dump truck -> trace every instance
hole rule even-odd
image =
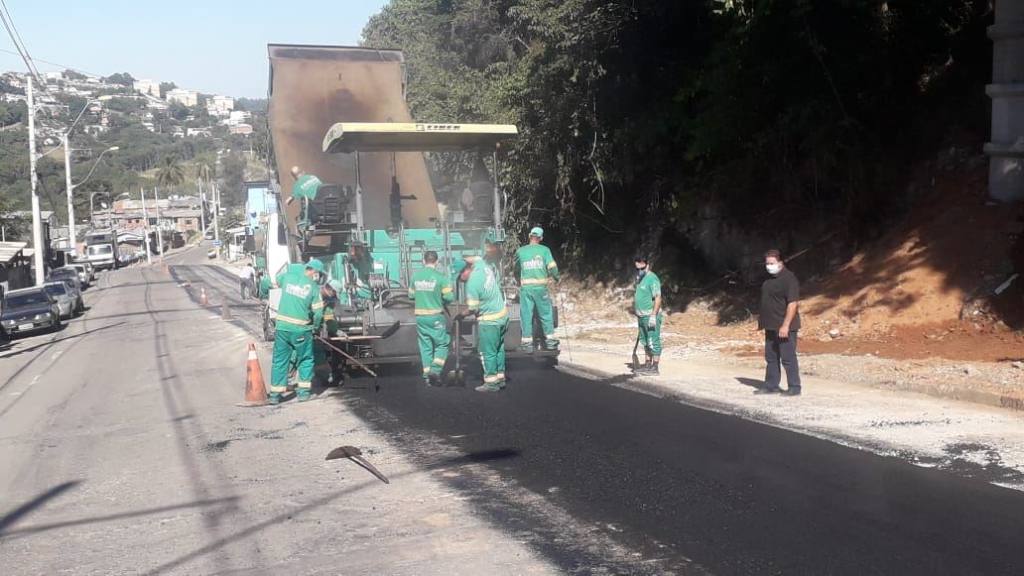
[[[342,372],[385,364],[419,363],[414,307],[407,295],[410,279],[423,265],[423,255],[428,249],[439,253],[439,269],[451,275],[454,284],[463,258],[482,256],[487,241],[502,246],[507,238],[503,222],[504,198],[498,178],[502,146],[518,136],[516,126],[413,122],[405,100],[404,55],[398,50],[270,44],[269,128],[276,164],[276,177],[270,182],[275,205],[268,208],[266,236],[261,242],[266,274],[274,277],[292,263],[321,259],[331,279],[342,287],[335,315],[339,330],[329,340],[333,366]],[[424,154],[450,152],[476,156],[470,171],[439,200]],[[517,350],[521,336],[517,286],[509,268],[503,266],[500,275],[511,317],[505,348],[510,359],[525,355]],[[458,343],[453,341],[452,356],[476,358],[476,331],[473,322],[449,323]],[[321,181],[314,198],[291,199],[296,175],[314,175]],[[273,289],[264,308],[265,338],[272,339],[275,295]],[[537,349],[530,358],[550,366],[557,361],[558,351]]]

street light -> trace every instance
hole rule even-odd
[[[113,146],[106,149],[97,157],[86,177],[82,180],[75,184],[72,183],[71,178],[70,149],[69,142],[70,129],[63,137],[63,141],[65,152],[65,162],[68,217],[69,239],[70,247],[73,253],[77,253],[77,247],[75,235],[75,225],[73,199],[73,192],[75,188],[83,184],[90,178],[105,153],[119,150],[119,146]],[[90,198],[90,214],[92,217],[92,198]]]

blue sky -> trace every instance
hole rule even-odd
[[[101,75],[129,71],[134,77],[173,81],[183,88],[235,96],[266,97],[268,43],[286,43],[356,45],[368,18],[379,11],[387,0],[218,0],[182,0],[162,2],[147,0],[5,0],[21,36],[41,72],[63,69],[38,61],[45,60]],[[0,51],[0,70],[25,70],[19,56]],[[0,49],[13,52],[13,44],[0,27]]]

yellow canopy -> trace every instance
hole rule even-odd
[[[518,135],[517,127],[513,125],[419,123],[354,123],[336,123],[327,132],[323,141],[323,151],[329,153],[339,153],[384,151],[393,152],[462,150],[476,148],[493,148],[501,142],[510,140]]]

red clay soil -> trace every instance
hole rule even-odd
[[[992,291],[1013,273],[1011,251],[1022,229],[1018,209],[989,203],[986,196],[986,168],[983,162],[973,162],[971,168],[928,174],[936,190],[928,201],[920,203],[909,220],[893,228],[881,241],[862,252],[819,285],[806,285],[802,312],[804,319],[804,350],[810,353],[874,354],[894,358],[940,357],[960,360],[993,361],[1024,358],[1024,338],[1019,331],[1024,321],[1024,278],[1019,278],[998,297]]]

